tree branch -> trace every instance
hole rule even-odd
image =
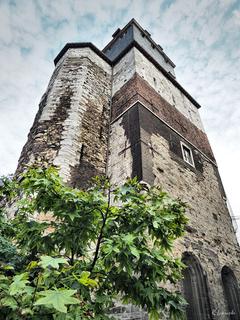
[[[108,216],[110,205],[110,197],[111,191],[109,186],[108,193],[108,203],[105,216],[101,209],[100,211],[102,215],[102,225],[99,236],[97,241],[95,253],[94,258],[92,264],[90,268],[90,270],[91,274],[93,270],[98,258],[100,247],[103,238],[103,234],[104,228],[105,227]]]

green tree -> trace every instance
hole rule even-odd
[[[187,220],[185,216],[185,204],[178,199],[174,201],[158,187],[148,187],[140,183],[135,179],[129,180],[119,187],[111,186],[107,178],[96,178],[89,190],[78,190],[65,185],[59,176],[57,169],[52,167],[45,169],[33,167],[20,177],[11,180],[4,179],[0,188],[0,203],[12,202],[18,199],[15,217],[10,220],[5,218],[4,206],[2,204],[0,224],[1,230],[0,237],[9,244],[9,255],[0,251],[0,319],[109,319],[108,312],[116,300],[135,305],[147,310],[151,319],[159,319],[162,313],[167,312],[170,319],[181,319],[185,303],[179,292],[173,292],[166,289],[166,283],[176,284],[180,279],[183,266],[180,259],[173,257],[172,248],[174,240],[183,235]]]

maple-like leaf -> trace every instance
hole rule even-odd
[[[12,309],[17,309],[17,304],[16,300],[13,297],[7,296],[5,297],[0,300],[0,304],[3,306],[10,307]]]
[[[95,287],[99,284],[98,283],[97,281],[90,278],[89,279],[90,275],[90,272],[86,271],[83,271],[81,274],[80,279],[76,278],[79,282],[80,283],[84,285],[84,286]]]
[[[26,287],[29,282],[27,279],[27,273],[22,273],[22,274],[14,276],[12,284],[10,286],[9,291],[10,295],[20,294],[20,293],[24,292],[24,291]]]
[[[58,311],[65,313],[67,312],[67,308],[66,305],[77,304],[81,303],[80,302],[77,298],[72,297],[76,292],[76,290],[58,289],[54,290],[49,290],[38,293],[41,295],[44,295],[44,297],[38,299],[35,303],[35,305],[51,305]]]
[[[61,257],[62,258],[56,258],[49,256],[42,256],[40,257],[41,261],[39,263],[40,266],[45,269],[46,268],[51,267],[57,269],[59,269],[59,264],[66,264],[68,263],[66,259]]]

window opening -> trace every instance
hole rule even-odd
[[[182,142],[181,141],[181,146],[183,158],[183,160],[192,166],[195,167],[193,158],[192,151],[189,147]]]

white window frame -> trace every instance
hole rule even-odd
[[[184,161],[190,165],[195,168],[195,165],[193,156],[191,148],[187,145],[181,141],[180,140],[182,154],[183,158]],[[190,158],[191,156],[192,163],[188,161],[188,160],[185,156],[184,149],[185,147],[188,151],[189,149]]]

